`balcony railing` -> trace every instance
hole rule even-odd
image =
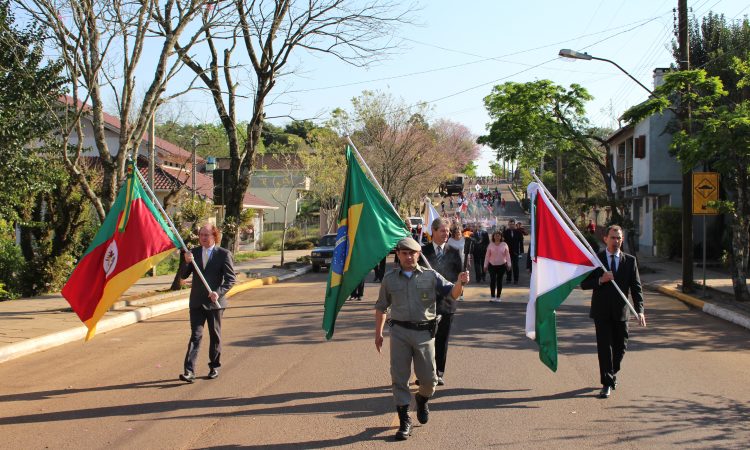
[[[633,182],[633,177],[632,166],[621,171],[618,171],[617,174],[618,182],[621,187],[632,186]]]

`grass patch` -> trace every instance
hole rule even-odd
[[[251,260],[272,255],[278,254],[278,251],[272,250],[266,250],[262,251],[249,251],[239,252],[234,255],[234,262],[242,262]]]

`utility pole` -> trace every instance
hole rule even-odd
[[[196,134],[193,134],[192,139],[192,157],[191,170],[192,192],[191,197],[194,201],[196,190],[196,169],[197,159],[196,154],[198,143],[198,138]]]
[[[692,195],[692,168],[683,167],[682,186],[682,291],[686,293],[693,292],[694,260],[693,256]],[[689,55],[688,12],[687,0],[678,0],[678,26],[679,64],[680,70],[689,70],[690,66]],[[692,134],[691,117],[691,112],[689,107],[680,109],[679,113],[683,129],[690,135]]]
[[[149,162],[148,171],[148,182],[152,192],[156,193],[155,184],[155,112],[151,115],[150,126],[148,153],[148,158]],[[155,265],[151,270],[151,276],[156,276],[158,272]],[[158,201],[158,198],[153,200]]]

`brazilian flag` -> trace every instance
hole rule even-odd
[[[400,239],[409,236],[404,223],[389,203],[373,185],[363,172],[349,146],[346,147],[347,173],[343,196],[339,214],[336,244],[333,255],[326,292],[323,323],[323,328],[326,332],[326,339],[332,339],[336,318],[345,301],[360,282],[396,245]]]

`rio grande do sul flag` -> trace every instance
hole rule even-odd
[[[538,343],[540,360],[554,372],[557,368],[556,310],[585,277],[598,266],[597,258],[582,244],[566,224],[545,194],[544,190],[536,183],[531,183],[527,189],[531,204],[531,245],[532,269],[529,299],[526,316],[526,335]]]
[[[130,161],[127,167],[127,177],[112,208],[105,218],[104,222],[63,288],[62,294],[88,329],[86,340],[90,339],[95,335],[97,323],[117,299],[147,271],[153,267],[179,245],[179,241],[166,224],[147,195],[135,173],[134,163]]]
[[[325,296],[323,324],[327,340],[332,338],[338,313],[354,289],[362,280],[396,245],[400,239],[408,236],[404,223],[389,203],[365,175],[348,145],[346,149],[347,174],[339,213],[337,235]]]

